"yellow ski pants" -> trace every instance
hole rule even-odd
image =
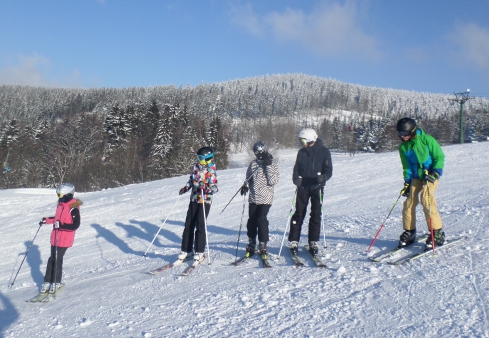
[[[403,205],[403,210],[402,214],[403,218],[403,226],[404,230],[416,230],[416,207],[421,202],[427,225],[428,230],[430,231],[430,218],[434,230],[441,229],[442,225],[441,219],[437,209],[437,205],[435,196],[435,192],[439,184],[439,180],[437,180],[433,183],[422,181],[424,180],[412,179],[410,188],[410,192]]]

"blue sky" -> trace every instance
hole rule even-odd
[[[477,0],[454,1],[450,0],[368,0],[348,1],[326,0],[321,1],[287,0],[234,1],[214,0],[133,0],[33,1],[1,0],[0,5],[0,84],[11,83],[36,86],[63,87],[141,87],[161,85],[195,85],[270,74],[303,73],[368,86],[450,94],[470,89],[473,96],[489,97],[489,1]]]

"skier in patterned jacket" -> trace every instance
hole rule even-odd
[[[193,255],[195,261],[201,261],[204,257],[204,253],[206,242],[206,218],[208,217],[212,201],[213,195],[218,192],[216,167],[214,161],[214,153],[211,147],[203,147],[198,150],[197,155],[197,161],[193,166],[189,180],[184,187],[180,189],[179,194],[181,195],[191,190],[190,202],[187,213],[184,230],[182,238],[181,252],[178,257],[179,260],[183,260]],[[195,254],[191,251],[195,245]],[[195,234],[195,244],[194,241],[194,232]]]
[[[242,196],[246,195],[249,190],[249,218],[247,222],[247,234],[249,241],[246,250],[245,256],[248,257],[255,253],[257,235],[258,235],[260,254],[266,258],[267,248],[267,243],[269,240],[269,230],[267,216],[273,200],[274,192],[274,185],[278,183],[279,179],[279,170],[277,164],[273,162],[273,157],[268,151],[267,144],[263,141],[257,141],[253,147],[253,151],[256,157],[249,165],[246,174],[246,180],[242,187],[240,192]]]
[[[68,248],[73,245],[76,231],[80,225],[80,212],[79,208],[83,202],[74,198],[75,188],[73,184],[69,183],[65,183],[58,186],[56,190],[58,198],[58,203],[54,217],[43,217],[38,225],[48,224],[52,224],[53,228],[51,235],[51,256],[49,257],[44,278],[44,282],[41,288],[41,293],[54,292],[62,285],[61,283],[63,262],[63,258]]]
[[[444,154],[438,142],[431,136],[427,134],[421,129],[417,128],[415,120],[408,118],[403,118],[398,121],[396,128],[398,134],[402,142],[399,147],[399,152],[403,169],[403,174],[405,183],[401,192],[402,196],[407,197],[403,205],[403,224],[404,232],[400,235],[399,247],[410,245],[415,241],[416,235],[416,206],[421,202],[429,232],[433,231],[433,236],[436,246],[440,246],[444,244],[445,237],[440,216],[438,212],[435,196],[435,192],[438,186],[439,180],[443,173],[444,163]],[[431,234],[426,241],[426,248],[430,250],[433,246]]]

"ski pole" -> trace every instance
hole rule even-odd
[[[238,193],[240,192],[241,188],[241,186],[238,190],[233,196],[223,209],[220,214],[222,214],[222,213],[227,207]],[[251,174],[243,183],[244,184],[249,181],[249,180],[260,167],[259,165]]]
[[[323,213],[323,194],[321,188],[319,194],[320,194],[321,212],[321,223],[323,235],[324,247],[325,248],[327,247],[326,244],[325,230],[324,226]]]
[[[235,263],[238,259],[238,251],[240,239],[240,235],[243,222],[243,219],[245,208],[246,195],[243,195],[243,207],[240,224],[238,235],[238,239],[237,243],[236,254]]]
[[[366,252],[368,253],[375,242],[378,236],[385,225],[385,223],[389,217],[391,213],[397,204],[402,194],[400,193],[396,201],[391,209],[388,214],[384,221],[378,230],[371,243]]]
[[[177,204],[182,195],[179,195],[179,196],[174,204],[172,208],[168,214],[165,220],[154,237],[148,248],[144,254],[143,257],[145,257],[148,252],[153,244],[155,240],[162,228],[166,223],[170,215],[172,214],[173,210]]]
[[[55,228],[55,238],[56,236],[55,245],[55,249],[54,254],[55,252],[54,265],[54,278],[51,279],[52,283],[54,283],[54,292],[56,292],[57,274],[58,256],[58,249],[59,241],[58,232],[58,228]],[[57,225],[59,226],[59,222]]]
[[[24,262],[31,247],[38,234],[40,229],[41,229],[42,225],[43,224],[40,224],[38,229],[26,252],[17,272],[11,284],[11,286],[13,286],[16,279]]]
[[[431,202],[430,193],[429,184],[430,183],[426,182],[426,186],[428,194],[428,200],[429,218],[430,231],[431,233],[432,243],[433,255],[435,255],[435,247],[434,234],[434,230],[432,225],[431,208]]]
[[[295,191],[291,206],[288,217],[286,225],[284,231],[283,239],[280,248],[279,253],[277,259],[277,261],[280,257],[282,249],[284,243],[287,230],[292,214],[294,207],[298,189],[298,186]]]
[[[206,240],[208,252],[208,262],[209,266],[211,264],[210,251],[210,247],[208,239],[207,223],[206,219],[205,202],[205,197],[202,188],[201,192],[201,196],[203,201],[202,206],[203,204],[203,208],[204,224],[205,228]]]

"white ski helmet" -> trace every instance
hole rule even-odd
[[[298,136],[299,139],[305,139],[307,143],[311,143],[315,142],[318,137],[316,131],[310,128],[304,128],[299,131]]]
[[[59,197],[60,195],[62,196],[70,194],[73,195],[75,192],[75,187],[73,184],[69,183],[65,183],[61,184],[57,187],[56,192],[58,195]]]

